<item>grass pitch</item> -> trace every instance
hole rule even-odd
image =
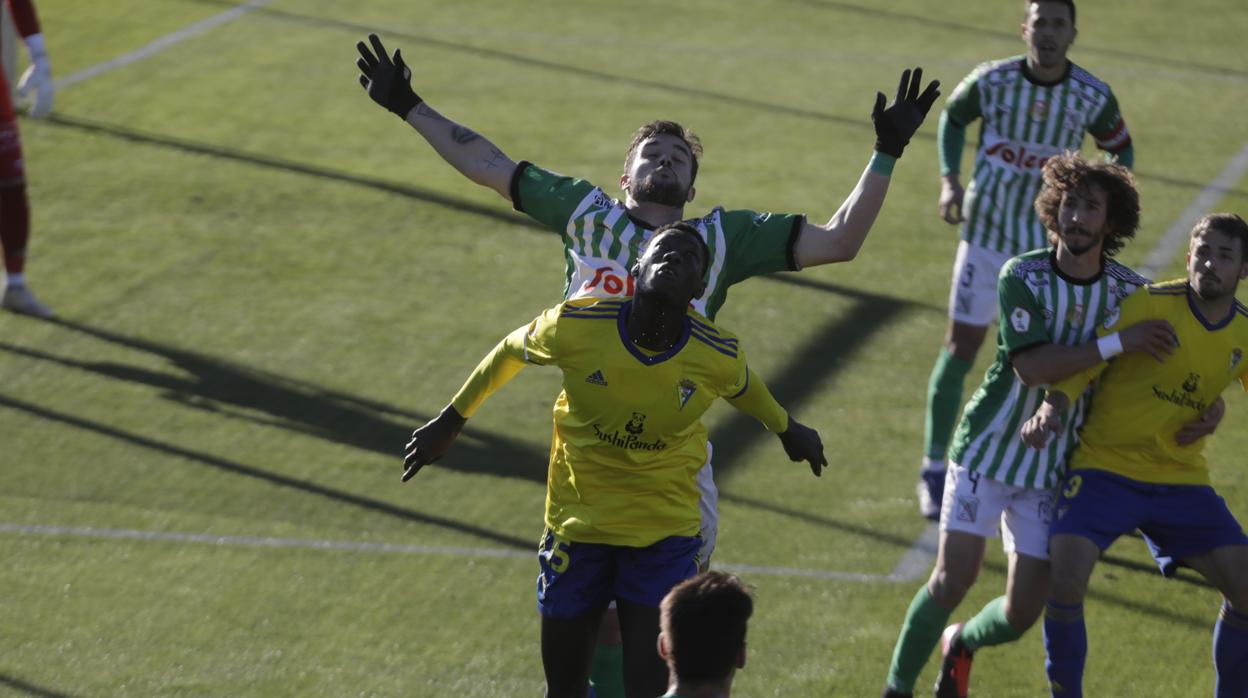
[[[632,129],[651,118],[673,118],[695,127],[707,144],[693,214],[717,204],[831,217],[867,162],[873,138],[868,116],[876,90],[891,94],[901,68],[920,64],[949,91],[979,61],[1021,53],[1019,5],[972,2],[807,2],[559,3],[272,0],[145,58],[63,88],[52,119],[22,122],[33,215],[30,284],[61,316],[55,323],[0,315],[0,694],[46,696],[537,695],[542,688],[533,587],[555,371],[528,370],[480,412],[449,457],[400,488],[400,450],[410,430],[438,411],[496,339],[559,299],[563,269],[557,241],[446,166],[418,136],[369,101],[356,82],[354,43],[373,30],[408,58],[416,90],[439,110],[488,136],[508,154],[612,188]],[[718,321],[740,334],[754,363],[784,403],[823,434],[833,466],[819,482],[725,406],[711,412],[723,511],[717,563],[886,576],[925,528],[912,503],[927,378],[945,324],[944,301],[957,232],[938,220],[934,115],[899,162],[887,203],[859,260],[737,285]],[[1138,264],[1192,199],[1248,141],[1248,73],[1238,59],[1248,10],[1232,0],[1188,2],[1083,3],[1073,59],[1113,85],[1135,139],[1145,226],[1121,258]],[[741,695],[877,695],[900,621],[919,582],[853,581],[747,571],[758,592],[749,664],[736,683]],[[1096,572],[1089,604],[1089,695],[1209,695],[1212,691],[1210,635],[1218,595],[1190,577],[1163,583],[1137,540],[1123,540]],[[64,80],[237,6],[212,0],[43,0],[39,6],[56,77]],[[1036,696],[1047,692],[1038,630],[1015,645],[980,653],[974,681],[979,696]],[[1229,415],[1209,449],[1216,484],[1241,520],[1248,516],[1243,397],[1228,394]],[[988,565],[958,618],[1003,591],[1004,559],[992,544]],[[218,537],[221,543],[86,536],[67,528]],[[1248,181],[1223,190],[1218,210],[1248,211]],[[301,547],[303,541],[350,543],[355,549]]]

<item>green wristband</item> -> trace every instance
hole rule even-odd
[[[868,166],[871,171],[886,177],[890,177],[897,161],[897,158],[877,151],[874,151]]]

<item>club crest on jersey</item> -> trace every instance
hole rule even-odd
[[[1233,374],[1243,357],[1243,352],[1239,347],[1232,349],[1230,360],[1230,370]]]
[[[1043,121],[1047,118],[1049,111],[1049,103],[1044,100],[1036,100],[1031,105],[1028,112],[1031,119],[1038,122]]]
[[[632,417],[625,427],[625,431],[631,434],[637,435],[642,433],[644,430],[644,422],[646,418],[646,415],[637,412],[633,412]]]
[[[1112,328],[1119,320],[1121,312],[1120,307],[1114,307],[1107,312],[1102,323],[1103,327],[1106,329]]]
[[[1066,315],[1066,320],[1068,324],[1074,325],[1078,325],[1082,323],[1084,318],[1085,310],[1084,306],[1081,304],[1076,304],[1068,309]]]
[[[697,388],[696,384],[690,379],[682,379],[678,385],[679,406],[682,411],[683,409]]]
[[[1199,386],[1199,382],[1200,378],[1199,374],[1191,373],[1182,385],[1183,391],[1190,393],[1196,392]]]
[[[1031,314],[1025,309],[1020,307],[1014,309],[1010,316],[1010,321],[1014,330],[1019,333],[1026,333],[1029,329],[1031,321]]]

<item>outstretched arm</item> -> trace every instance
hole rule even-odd
[[[542,364],[550,360],[548,340],[551,336],[546,320],[552,319],[548,312],[530,324],[513,331],[497,345],[477,366],[451,401],[436,418],[415,430],[405,448],[403,482],[409,480],[425,465],[439,459],[450,447],[466,422],[492,393],[510,381],[528,363]]]
[[[822,467],[827,465],[820,437],[817,432],[793,419],[775,399],[761,378],[747,367],[742,387],[738,393],[726,398],[735,408],[760,420],[769,431],[777,434],[787,455],[795,462],[804,460],[808,462],[813,473],[819,477]]]
[[[443,116],[431,107],[413,91],[410,84],[411,72],[397,49],[391,58],[377,35],[369,34],[370,47],[363,42],[356,43],[361,57],[356,61],[361,73],[359,81],[373,100],[401,118],[420,133],[443,159],[465,176],[476,183],[492,189],[510,201],[509,186],[516,164],[491,142],[474,131]]]
[[[874,154],[857,185],[826,225],[805,223],[795,247],[796,263],[803,268],[828,263],[849,261],[857,255],[881,208],[887,191],[893,166],[939,95],[939,81],[932,81],[920,95],[922,84],[922,68],[903,71],[894,103],[885,108],[885,96],[878,92],[872,118],[877,136]]]

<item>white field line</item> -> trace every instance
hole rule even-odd
[[[443,555],[472,558],[500,558],[531,559],[535,553],[531,551],[491,548],[435,546],[252,536],[231,536],[123,529],[6,523],[0,523],[0,532],[29,536],[43,536],[200,544],[239,548],[274,548],[410,555]],[[906,563],[909,553],[890,575],[877,575],[842,571],[728,564],[714,565],[718,569],[765,576],[800,577],[840,581],[873,582],[911,581],[926,573],[929,561],[918,567]],[[936,529],[932,524],[920,542],[932,538],[927,546],[934,552],[934,533]]]
[[[1171,264],[1184,247],[1192,226],[1204,215],[1210,212],[1220,198],[1248,173],[1248,143],[1235,154],[1221,172],[1202,189],[1188,206],[1171,225],[1162,238],[1151,251],[1146,261],[1138,270],[1144,276],[1154,278]]]
[[[174,45],[199,34],[212,30],[270,2],[272,0],[252,0],[244,5],[240,5],[161,37],[136,50],[113,59],[87,68],[53,82],[54,90],[58,91],[116,69],[121,68],[150,57]]]

